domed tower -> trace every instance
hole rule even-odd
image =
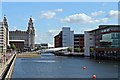
[[[4,15],[4,17],[3,22],[6,27],[7,29],[8,27],[8,25],[6,15]]]
[[[32,49],[35,47],[35,29],[34,29],[32,17],[30,17],[28,24],[28,31],[27,29],[28,33],[28,46],[31,50]]]

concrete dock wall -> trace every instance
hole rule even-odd
[[[5,79],[10,80],[14,66],[14,65],[16,58],[16,54],[13,54],[11,57],[6,63],[3,69],[0,74],[0,78],[2,78],[0,80],[7,80]]]
[[[16,58],[16,56],[14,56],[11,62],[11,66],[10,66],[5,78],[8,79],[10,79],[12,75],[13,70]]]

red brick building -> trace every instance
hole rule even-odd
[[[74,34],[74,48],[84,48],[84,34]]]
[[[59,34],[54,37],[54,42],[55,48],[58,47],[62,47],[62,30]]]

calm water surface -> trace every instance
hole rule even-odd
[[[118,78],[118,62],[116,61],[97,60],[91,59],[84,57],[67,57],[59,56],[55,56],[49,53],[47,54],[42,54],[41,57],[35,58],[17,58],[15,64],[13,72],[12,78],[91,78],[93,74],[97,75],[97,78]],[[88,68],[84,70],[83,67],[85,66]]]

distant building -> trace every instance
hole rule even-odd
[[[54,44],[55,48],[58,47],[62,47],[62,31],[60,31],[60,33],[54,37]]]
[[[79,49],[84,48],[84,34],[74,34],[74,48],[81,48]]]
[[[41,45],[39,44],[35,44],[35,48],[40,50],[41,49]]]
[[[35,47],[39,49],[47,49],[48,47],[48,43],[42,43],[40,44],[35,44]]]
[[[33,23],[31,16],[28,23],[28,27],[27,31],[15,30],[17,31],[9,31],[9,39],[12,40],[24,40],[25,41],[24,44],[24,48],[27,49],[31,49],[35,48],[35,30],[33,24]]]
[[[41,43],[40,45],[42,49],[47,49],[48,47],[48,43]]]
[[[85,31],[85,54],[86,56],[90,56],[90,48],[93,47],[94,49],[94,56],[96,57],[100,57],[115,58],[120,58],[120,25],[100,25],[98,29],[93,30],[89,31]]]
[[[74,46],[74,31],[72,31],[71,32],[70,27],[63,27],[61,32],[57,35],[54,37],[54,42],[55,40],[54,44],[55,42],[55,47],[69,47],[73,48]]]

